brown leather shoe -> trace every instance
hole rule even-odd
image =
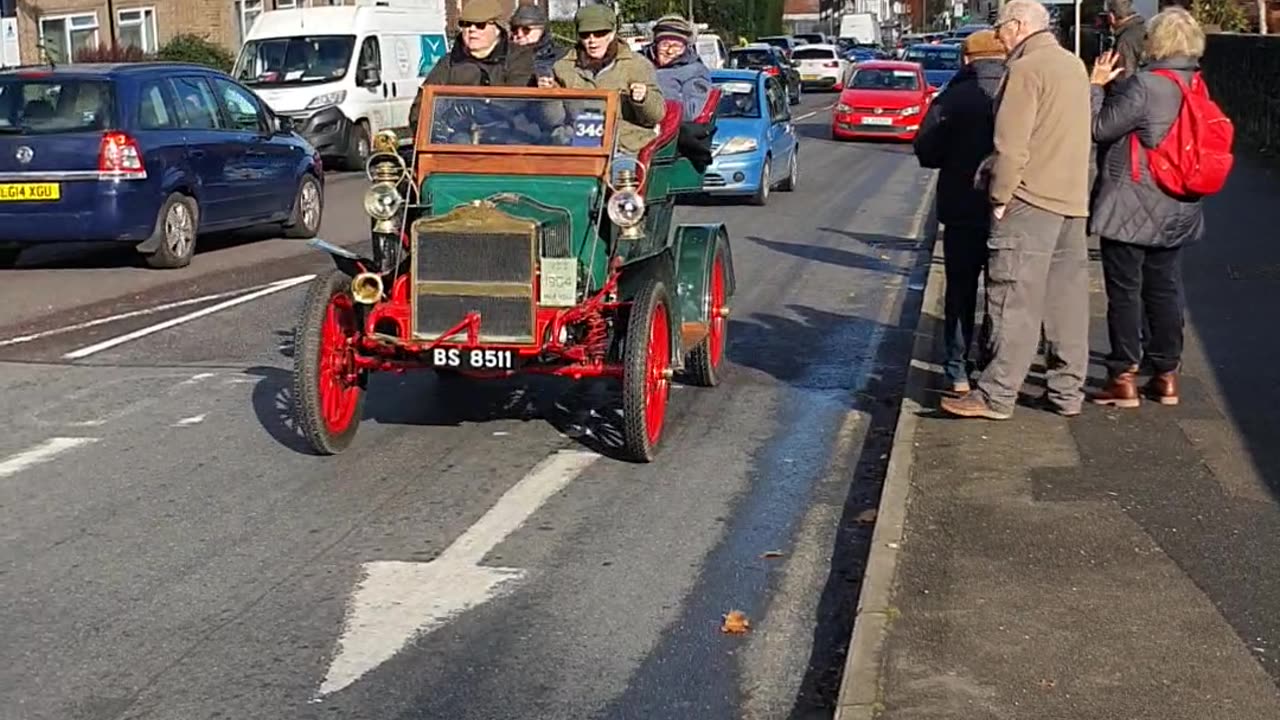
[[[960,397],[951,397],[943,398],[940,403],[942,410],[953,415],[969,418],[982,418],[996,420],[1005,420],[1011,417],[1012,413],[998,411],[990,406],[983,395],[975,391],[966,394]]]
[[[1179,404],[1178,380],[1176,371],[1155,374],[1144,388],[1148,395],[1164,405],[1175,405]]]
[[[1120,408],[1137,408],[1140,404],[1140,398],[1136,384],[1137,378],[1137,367],[1132,367],[1127,370],[1111,377],[1106,386],[1091,398],[1092,403],[1103,405],[1109,405]]]

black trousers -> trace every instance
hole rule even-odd
[[[1107,364],[1113,375],[1146,362],[1156,373],[1169,372],[1178,369],[1182,355],[1185,299],[1182,279],[1181,248],[1152,248],[1102,238],[1101,253],[1107,301],[1107,320],[1110,348]]]
[[[949,383],[968,379],[971,364],[981,364],[968,356],[974,339],[979,283],[987,265],[987,239],[991,229],[985,224],[968,226],[956,225],[946,227],[943,234],[945,278],[944,321],[944,372]]]

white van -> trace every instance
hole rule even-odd
[[[254,90],[275,113],[292,118],[296,130],[326,158],[336,158],[348,169],[362,169],[369,153],[371,136],[384,129],[399,131],[402,142],[408,144],[409,110],[424,77],[449,50],[442,4],[402,0],[392,5],[383,0],[377,5],[366,0],[355,6],[317,7],[269,11],[258,17],[248,34],[232,73],[238,80]]]
[[[696,50],[703,63],[710,69],[714,70],[724,68],[727,63],[728,52],[723,41],[717,34],[698,34],[695,40]]]

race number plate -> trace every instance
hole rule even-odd
[[[889,126],[893,124],[893,119],[885,117],[864,117],[861,122],[866,125]]]
[[[573,139],[571,145],[578,147],[601,147],[604,143],[604,118],[602,114],[590,112],[582,112],[575,117]]]
[[[517,357],[515,351],[506,349],[494,349],[432,348],[429,356],[432,367],[468,370],[509,370],[514,369]]]

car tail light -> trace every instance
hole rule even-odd
[[[823,64],[824,67],[829,68],[838,68],[840,64],[836,61],[830,61]]]
[[[142,159],[142,154],[136,141],[125,132],[107,132],[103,137],[100,146],[98,173],[117,177],[146,178],[146,172]]]
[[[775,66],[770,66],[765,68],[765,73],[769,75],[775,76],[779,74],[779,68]]]

